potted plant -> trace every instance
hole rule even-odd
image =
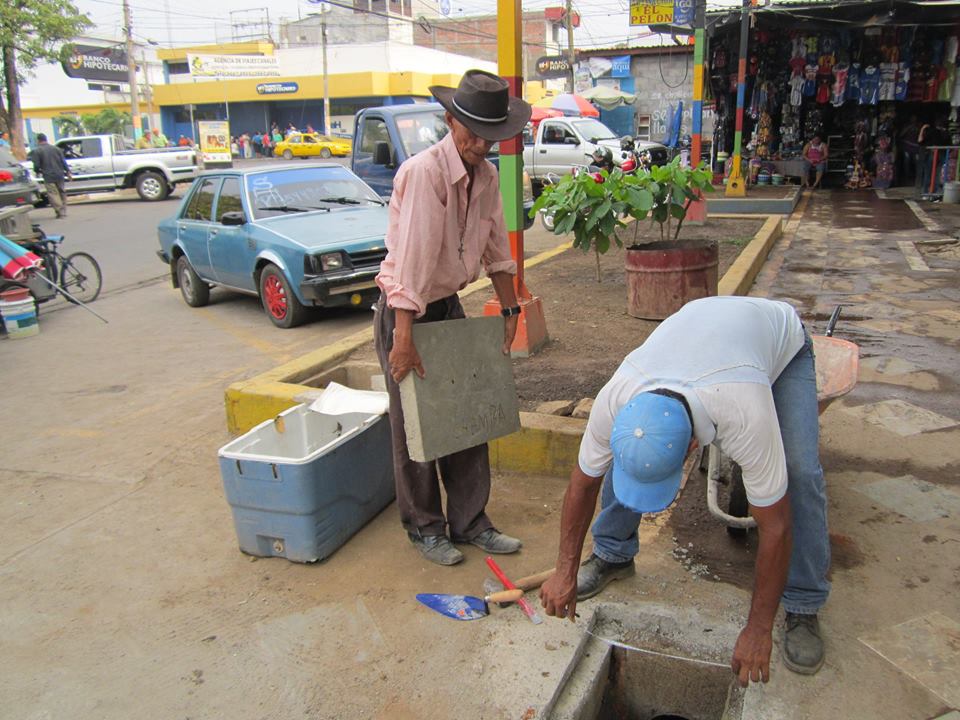
[[[597,281],[600,277],[599,255],[607,252],[614,243],[619,247],[627,246],[626,259],[629,315],[642,318],[663,319],[691,299],[717,293],[717,248],[715,243],[679,238],[690,205],[700,199],[703,192],[712,192],[710,171],[703,166],[693,169],[682,167],[677,157],[668,165],[628,174],[615,169],[611,172],[581,173],[565,176],[553,185],[546,186],[531,211],[531,215],[541,211],[552,216],[554,234],[574,233],[573,245],[588,253],[593,248],[597,261]],[[640,236],[641,222],[649,217],[655,240]],[[618,229],[629,229],[628,220],[633,222],[632,232],[617,233]]]

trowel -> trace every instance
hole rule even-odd
[[[524,591],[518,588],[494,593],[481,598],[472,596],[445,594],[420,594],[416,596],[417,600],[429,608],[444,615],[457,620],[473,620],[482,618],[489,614],[489,603],[508,603],[518,601],[522,596]]]

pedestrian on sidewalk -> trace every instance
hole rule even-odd
[[[815,178],[812,188],[818,190],[821,186],[821,182],[824,174],[827,168],[828,150],[827,145],[823,143],[819,134],[815,134],[802,150],[802,157],[806,161],[807,165],[805,172],[803,186],[809,186],[809,178],[811,169],[815,170]]]
[[[263,133],[260,131],[258,131],[252,136],[251,141],[253,148],[254,157],[261,157],[263,152]]]
[[[422,378],[432,370],[423,365],[412,338],[412,324],[465,318],[457,293],[478,277],[481,263],[492,282],[505,316],[504,354],[508,354],[515,334],[520,310],[514,288],[516,265],[511,257],[496,169],[485,159],[493,143],[519,135],[531,115],[531,106],[519,98],[510,98],[508,82],[482,70],[467,70],[457,88],[436,86],[429,88],[443,106],[450,131],[440,142],[403,163],[395,178],[386,237],[387,254],[376,280],[382,292],[375,312],[375,346],[389,392],[394,471],[401,520],[410,540],[427,560],[443,565],[455,565],[465,557],[452,543],[471,543],[490,553],[516,553],[523,543],[498,531],[484,510],[490,494],[490,470],[486,443],[428,462],[415,462],[409,457],[398,383],[412,370]],[[447,494],[446,517],[441,503],[440,480]]]
[[[59,147],[49,144],[44,133],[36,134],[37,146],[30,151],[27,159],[33,163],[35,173],[43,179],[49,202],[54,209],[57,218],[65,217],[67,213],[67,196],[65,190],[65,181],[72,179],[71,171],[62,151]]]
[[[731,664],[741,684],[768,680],[774,620],[779,603],[787,611],[783,660],[792,671],[811,675],[820,669],[825,656],[817,615],[831,590],[827,575],[830,561],[825,484],[819,460],[816,376],[811,340],[794,309],[786,303],[757,298],[722,296],[693,300],[663,322],[638,349],[629,354],[595,399],[563,503],[559,555],[554,576],[540,589],[546,614],[574,619],[577,602],[594,596],[613,580],[635,575],[634,558],[639,552],[638,527],[643,514],[664,511],[678,496],[685,457],[698,445],[715,444],[742,468],[743,483],[759,535],[753,596],[747,622],[736,643]],[[578,562],[599,493],[602,507],[592,527],[593,553],[578,569]]]

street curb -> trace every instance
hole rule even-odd
[[[232,434],[241,434],[290,407],[315,397],[317,389],[304,383],[336,365],[373,340],[373,331],[370,327],[247,380],[231,384],[225,392],[227,427]],[[521,431],[489,442],[490,466],[497,471],[566,477],[578,459],[580,442],[587,420],[521,412]],[[718,291],[722,295],[744,294],[748,290],[774,243],[782,235],[782,219],[771,215],[720,281]],[[525,268],[533,267],[569,249],[573,243],[566,242],[525,261]],[[468,286],[461,294],[466,295],[491,285],[489,279],[482,279]]]

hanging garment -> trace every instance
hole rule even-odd
[[[794,56],[788,62],[792,75],[802,75],[804,72],[806,61],[803,56]]]
[[[895,63],[881,63],[879,67],[880,76],[878,96],[880,101],[891,101],[895,99],[896,82],[898,65]]]
[[[937,100],[943,102],[950,102],[952,97],[957,75],[957,70],[956,65],[952,63],[947,63],[941,69],[941,74],[937,96]]]
[[[830,81],[825,78],[821,78],[818,83],[816,98],[816,102],[819,104],[827,104],[830,100],[831,95],[830,86]]]
[[[803,91],[806,81],[802,75],[794,75],[790,81],[790,86],[791,90],[790,97],[790,104],[795,107],[801,106],[803,99]]]
[[[900,62],[898,68],[894,95],[894,99],[898,101],[903,101],[907,99],[910,76],[910,64],[906,62]]]
[[[803,96],[808,97],[814,96],[816,92],[817,65],[809,64],[805,66],[805,82],[803,88]]]
[[[832,69],[836,62],[835,56],[832,54],[824,54],[819,57],[818,63],[819,67],[818,73],[822,75],[829,75],[832,73]]]
[[[805,38],[800,35],[795,35],[792,39],[792,45],[791,58],[804,57],[806,50]]]
[[[926,80],[922,100],[925,102],[935,102],[937,98],[939,88],[944,72],[943,68],[939,66],[930,66]]]
[[[852,63],[849,69],[846,94],[847,100],[858,102],[860,98],[860,79],[861,67],[859,63]]]
[[[834,80],[832,90],[832,96],[831,101],[834,106],[838,107],[844,104],[846,97],[846,89],[849,72],[849,66],[845,64],[838,64],[833,67],[833,74]]]
[[[880,74],[877,67],[871,65],[866,67],[861,71],[860,78],[860,105],[876,105],[878,101],[879,97]]]
[[[806,39],[806,53],[809,55],[816,55],[818,51],[818,36],[808,36]]]

